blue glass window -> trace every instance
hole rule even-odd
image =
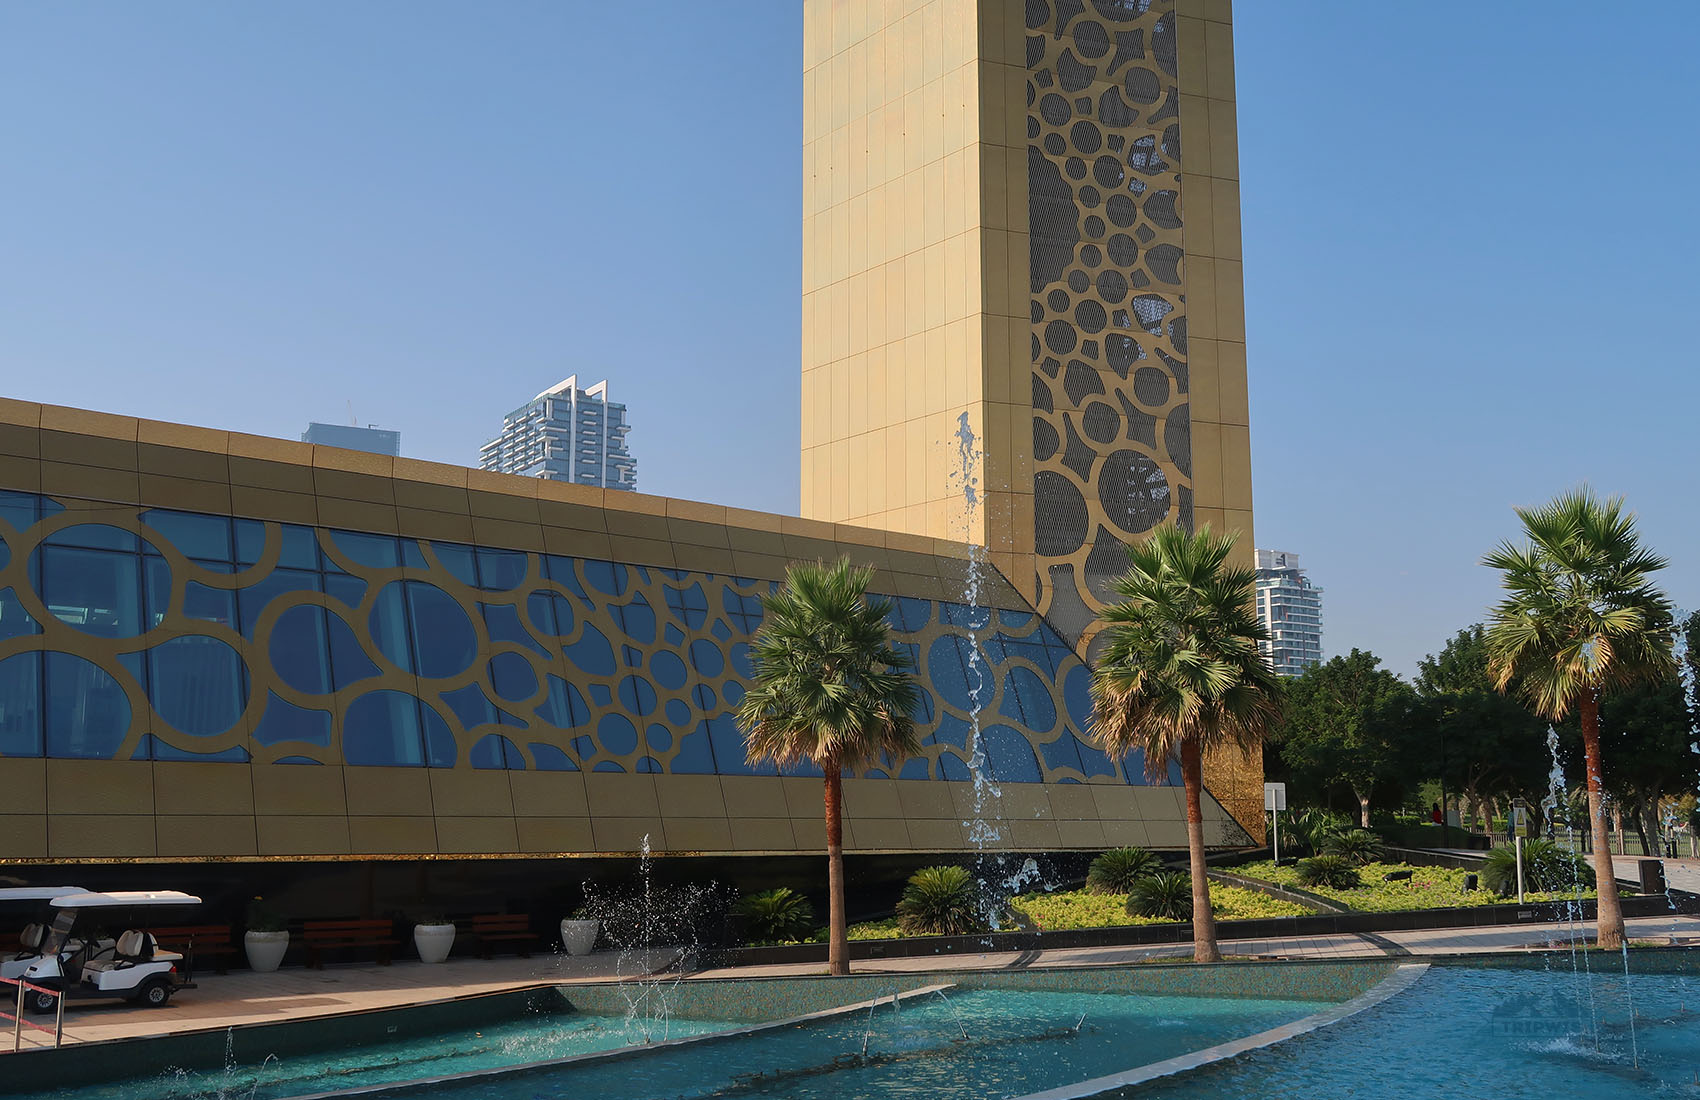
[[[971,630],[978,631],[989,625],[991,612],[990,608],[973,606],[950,602],[941,602],[939,606],[940,622],[946,625],[967,628]]]
[[[528,746],[535,764],[536,770],[559,771],[579,771],[578,765],[560,748],[543,742],[530,742]]]
[[[300,605],[288,609],[278,618],[269,636],[269,654],[271,666],[286,685],[302,693],[316,695],[330,694],[333,690],[329,659],[329,648],[323,609],[315,605]]]
[[[453,768],[458,760],[458,746],[447,723],[434,707],[422,703],[420,707],[428,766],[435,768]]]
[[[529,698],[538,691],[538,681],[537,674],[530,661],[516,653],[500,653],[491,659],[489,668],[492,685],[498,696],[511,702],[518,702]]]
[[[576,728],[589,720],[590,708],[576,687],[557,676],[549,675],[547,679],[548,690],[544,700],[535,710],[537,718],[549,726],[560,729]]]
[[[618,597],[624,594],[628,581],[627,568],[621,564],[595,559],[589,559],[582,562],[585,581],[592,587],[606,595]]]
[[[743,735],[730,716],[722,715],[705,719],[699,726],[697,736],[705,733],[710,743],[717,769],[721,774],[742,775],[778,775],[777,768],[769,761],[754,766],[747,761]]]
[[[324,592],[337,599],[351,609],[357,609],[365,596],[368,586],[366,581],[348,574],[339,572],[326,572],[324,576]]]
[[[496,706],[477,684],[469,684],[454,691],[442,693],[440,697],[461,722],[463,728],[470,730],[478,726],[502,724],[518,724]]]
[[[539,632],[558,637],[571,635],[575,621],[575,615],[571,603],[558,593],[547,591],[534,591],[527,598],[527,611],[532,627]]]
[[[41,550],[42,570],[42,594],[49,609],[57,618],[86,633],[107,638],[133,637],[141,632],[142,622],[138,562],[133,555],[60,547],[46,547]]]
[[[132,709],[123,689],[111,675],[92,663],[69,653],[50,652],[45,654],[47,754],[52,757],[110,759],[119,751],[131,725]]]
[[[547,555],[544,559],[545,571],[550,579],[578,597],[586,608],[594,607],[594,603],[587,595],[576,570],[575,559],[554,555]]]
[[[368,621],[370,633],[380,653],[402,671],[415,672],[407,615],[405,582],[394,582],[384,586],[377,594]]]
[[[900,632],[912,633],[921,630],[930,622],[932,615],[932,602],[924,599],[909,597],[898,597],[893,600],[893,607],[888,619]]]
[[[443,566],[453,577],[469,587],[477,588],[479,584],[476,560],[472,547],[460,544],[433,542],[430,547],[434,555]]]
[[[329,530],[328,534],[331,544],[345,557],[356,564],[375,569],[398,567],[401,561],[397,539],[391,536],[341,530]]]
[[[324,620],[329,642],[333,689],[340,690],[363,680],[379,676],[380,669],[362,647],[354,628],[338,614],[326,611]]]
[[[701,583],[697,582],[683,589],[668,586],[664,589],[667,602],[672,614],[692,629],[700,629],[707,620],[708,602]]]
[[[0,641],[15,637],[37,633],[39,628],[35,621],[25,610],[14,590],[8,587],[0,590]]]
[[[680,738],[678,750],[669,764],[669,771],[675,774],[711,774],[715,772],[714,753],[710,735],[705,723],[699,723],[695,729]]]
[[[657,695],[655,689],[644,677],[629,674],[620,681],[618,693],[622,705],[631,713],[643,718],[653,712],[657,704]]]
[[[299,707],[268,691],[266,707],[252,734],[255,743],[267,746],[292,742],[329,748],[331,741],[332,715],[327,711],[313,710]]]
[[[1046,765],[1048,769],[1067,768],[1084,771],[1079,754],[1079,743],[1066,729],[1061,735],[1052,741],[1036,746]]]
[[[699,712],[706,713],[716,710],[717,704],[715,690],[706,684],[698,683],[692,687],[692,698]]]
[[[729,648],[729,655],[732,666],[737,675],[745,680],[754,679],[754,667],[751,655],[751,646],[745,642],[735,642]]]
[[[521,552],[482,548],[477,549],[477,564],[481,587],[494,591],[507,591],[517,588],[524,583],[528,572],[528,556]]]
[[[237,564],[243,566],[253,565],[262,559],[266,547],[268,526],[277,526],[281,543],[278,564],[284,568],[319,569],[319,557],[316,536],[312,528],[293,524],[269,525],[261,521],[237,518],[233,523],[234,538]]]
[[[739,593],[729,585],[723,588],[722,601],[723,607],[731,624],[740,632],[747,635],[752,634],[758,629],[763,617],[763,609],[760,597]]]
[[[613,755],[625,755],[633,752],[637,749],[638,737],[636,728],[630,720],[623,715],[615,713],[603,715],[597,726],[597,741],[603,751]]]
[[[699,675],[708,678],[718,678],[725,670],[725,659],[720,647],[705,639],[697,639],[690,644],[689,653],[691,663]]]
[[[318,592],[322,589],[318,573],[278,568],[255,583],[240,590],[237,595],[243,636],[251,641],[255,640],[257,627],[264,611],[273,600],[288,593],[301,592]]]
[[[4,490],[0,490],[0,518],[15,530],[21,532],[34,525],[37,519],[38,499],[35,494]]]
[[[10,548],[4,537],[0,537],[0,569],[4,569],[6,565],[10,563],[11,555]]]
[[[511,605],[481,604],[479,606],[492,642],[507,642],[522,646],[546,658],[552,656],[549,650],[535,639],[527,630],[521,620],[519,609]]]
[[[477,637],[471,622],[463,608],[441,589],[421,581],[405,581],[417,658],[417,671],[422,677],[441,678],[455,676],[471,667],[478,655]]]
[[[141,514],[141,520],[187,557],[224,562],[232,561],[231,524],[227,517],[160,509],[153,509]]]
[[[510,739],[502,735],[490,734],[480,739],[469,752],[468,757],[470,765],[476,769],[492,769],[525,770],[524,757]]]
[[[41,756],[43,752],[41,691],[41,657],[37,652],[16,654],[0,661],[0,756]]]
[[[42,540],[43,545],[103,549],[135,553],[138,548],[138,537],[130,532],[105,524],[88,523],[69,526],[51,534]]]
[[[565,653],[569,661],[584,673],[595,676],[608,676],[615,672],[615,663],[613,651],[605,635],[593,625],[585,623],[579,641],[565,648]]]
[[[612,609],[617,623],[627,639],[643,644],[652,644],[656,636],[657,620],[653,609],[646,598],[640,592],[629,604],[617,605]]]
[[[363,695],[350,704],[344,716],[343,751],[347,764],[369,766],[421,766],[424,760],[418,700],[411,695],[393,690],[379,690]]]
[[[999,712],[1006,717],[1013,718],[1024,728],[1035,733],[1048,733],[1056,724],[1057,713],[1048,685],[1029,669],[1019,666],[1011,667],[1006,677],[1004,699]]]
[[[656,682],[663,688],[669,691],[676,691],[683,687],[688,677],[688,672],[684,663],[675,652],[664,650],[655,654],[650,660],[650,670]]]
[[[927,664],[930,682],[935,692],[947,703],[959,710],[971,711],[973,702],[966,653],[967,641],[955,635],[947,634],[936,638],[929,648]]]
[[[158,716],[179,731],[194,736],[212,736],[226,732],[237,723],[246,705],[246,668],[237,652],[221,640],[201,635],[188,635],[163,642],[148,651],[150,700]]]

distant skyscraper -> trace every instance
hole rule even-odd
[[[301,436],[302,441],[313,444],[332,446],[391,456],[400,456],[400,432],[372,427],[363,427],[312,422]]]
[[[1256,553],[1257,575],[1256,591],[1258,616],[1272,637],[1262,648],[1278,675],[1289,677],[1300,675],[1306,669],[1320,663],[1322,631],[1321,598],[1323,590],[1314,586],[1299,566],[1299,555],[1291,553],[1258,549]]]
[[[626,446],[626,406],[607,400],[607,380],[581,388],[576,374],[536,396],[527,404],[506,415],[501,434],[481,448],[480,467],[486,470],[623,490],[636,490],[635,462]]]

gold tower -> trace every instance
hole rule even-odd
[[[1241,560],[1250,564],[1253,542],[1231,3],[1220,0],[804,0],[802,515],[972,542],[1084,653],[1106,581],[1125,569],[1124,544],[1166,520],[1238,530]],[[1215,760],[1210,788],[1240,822],[1261,836],[1260,760]],[[984,454],[976,473],[982,506],[969,512],[959,472],[958,427],[964,415]]]

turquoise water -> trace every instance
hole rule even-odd
[[[1419,1100],[1484,1096],[1575,1097],[1590,1100],[1700,1096],[1700,977],[1632,974],[1627,983],[1617,959],[1606,959],[1602,973],[1577,978],[1566,957],[1554,960],[1551,970],[1432,968],[1408,991],[1342,1023],[1138,1093],[1142,1100],[1242,1100],[1246,1097],[1356,1097]],[[1631,1029],[1630,1004],[1637,1016]]]
[[[643,1044],[647,1022],[628,1023],[625,1018],[574,1012],[504,1020],[485,1026],[318,1054],[192,1070],[176,1067],[119,1083],[34,1093],[16,1093],[0,1085],[0,1094],[19,1100],[268,1100],[503,1067]],[[666,1036],[677,1038],[748,1026],[748,1021],[674,1019],[666,1023]],[[653,1026],[653,1039],[662,1038],[660,1025]]]
[[[885,1001],[873,1010],[687,1048],[605,1063],[558,1067],[406,1091],[407,1100],[573,1100],[693,1100],[772,1097],[788,1100],[978,1100],[1019,1095],[1124,1070],[1260,1031],[1321,1010],[1317,1002],[1010,991],[960,991],[907,1002],[898,1009]]]

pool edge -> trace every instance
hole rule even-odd
[[[889,1000],[903,1001],[957,988],[954,983],[925,985],[914,989],[773,1021],[752,1022],[746,1026],[639,1045],[633,1045],[457,1074],[450,1074],[293,1096],[286,1100],[334,1100],[338,1098],[385,1095],[436,1085],[533,1072],[556,1067],[601,1061],[615,1061],[644,1056],[655,1051],[736,1038],[865,1010]]]
[[[1021,1096],[1013,1100],[1085,1100],[1119,1089],[1136,1086],[1159,1078],[1183,1074],[1277,1044],[1352,1017],[1408,989],[1429,969],[1429,963],[1400,963],[1393,973],[1359,995],[1326,1010],[1262,1032],[1126,1071]]]

